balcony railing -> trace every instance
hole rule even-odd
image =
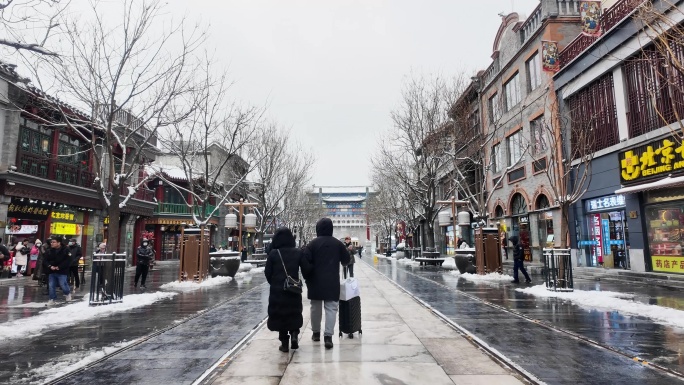
[[[185,215],[191,215],[193,209],[186,204],[164,203],[159,203],[155,210],[155,214],[162,214]],[[210,215],[214,210],[216,206],[212,205],[207,205],[205,209],[205,217]],[[199,207],[194,207],[195,212],[199,213],[201,208]],[[214,216],[218,216],[218,209],[214,214]]]
[[[600,18],[600,23],[603,34],[610,30],[639,6],[645,0],[620,0],[603,12]],[[559,53],[559,63],[562,68],[583,52],[600,37],[589,36],[580,34]]]
[[[145,189],[138,189],[133,196],[134,200],[135,199],[141,200],[149,202],[154,202],[155,198],[155,194],[153,190]],[[129,184],[123,184],[121,188],[121,195],[125,196],[128,194],[128,190]]]
[[[83,167],[76,165],[58,162],[48,158],[25,152],[19,152],[18,172],[67,184],[88,188],[93,188],[94,174],[88,171]]]

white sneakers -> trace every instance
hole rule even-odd
[[[67,294],[69,295],[66,295],[65,301],[67,302],[71,302],[72,301],[72,297],[71,294]]]
[[[48,307],[53,306],[56,304],[54,300],[50,299],[47,303],[47,305]]]

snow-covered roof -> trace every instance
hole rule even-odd
[[[322,197],[322,200],[326,202],[361,202],[367,199],[363,196],[328,196],[326,197]]]
[[[153,164],[146,166],[145,171],[150,175],[159,173],[163,173],[167,178],[179,181],[187,181],[187,177],[183,169],[179,167],[175,166],[160,164]]]
[[[315,194],[321,192],[324,194],[341,194],[345,193],[366,194],[366,188],[368,188],[370,193],[373,190],[368,186],[319,186],[313,185],[310,191]]]

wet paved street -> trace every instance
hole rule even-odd
[[[583,308],[573,303],[552,298],[541,298],[515,291],[516,286],[506,283],[472,282],[437,267],[411,267],[380,259],[377,264],[368,264],[541,380],[550,384],[583,384],[620,383],[657,384],[682,383],[679,379],[634,361],[630,357],[638,357],[678,372],[684,372],[681,350],[684,345],[684,330],[655,323],[647,318]],[[126,349],[56,383],[65,384],[102,383],[191,384],[266,317],[268,290],[261,271],[219,286],[179,293],[175,297],[146,306],[98,318],[38,335],[0,342],[0,383],[34,384],[44,382],[46,378],[100,349],[115,347],[125,341],[138,341]],[[32,284],[14,284],[22,281],[2,281],[0,285],[0,322],[27,319],[45,309],[44,289]],[[576,279],[575,288],[582,290],[608,290],[634,295],[634,301],[682,309],[684,296],[680,291],[625,283]],[[159,291],[159,286],[176,278],[178,264],[164,264],[154,271],[148,279],[148,292]],[[130,284],[134,271],[128,270],[126,291],[129,295],[135,291]],[[532,277],[540,283],[541,277]]]
[[[0,342],[0,359],[4,364],[0,369],[0,383],[40,383],[56,371],[91,354],[94,350],[113,346],[124,341],[132,341],[178,324],[179,320],[185,319],[209,308],[218,307],[206,313],[204,318],[198,317],[141,344],[120,354],[118,363],[110,367],[121,369],[120,374],[137,373],[132,369],[141,368],[158,372],[157,378],[167,378],[166,383],[177,383],[169,370],[163,371],[159,358],[153,351],[168,342],[169,349],[213,351],[226,345],[229,349],[234,338],[241,339],[246,334],[245,329],[254,327],[265,315],[266,307],[263,292],[267,293],[263,272],[214,287],[210,287],[188,292],[181,292],[172,298],[142,307],[47,332],[42,335]],[[42,294],[45,289],[31,284],[17,286],[4,282],[0,287],[0,322],[30,317],[45,309],[43,303],[47,301],[47,295]],[[177,279],[178,263],[160,265],[148,275],[147,292],[158,291],[162,284]],[[127,270],[125,295],[136,291],[132,286],[134,270]],[[207,339],[199,340],[189,329],[206,330]],[[235,301],[219,305],[246,292],[253,289],[248,295]],[[170,363],[172,357],[167,352],[163,361]],[[97,366],[88,373],[98,373]],[[113,379],[110,383],[126,383]],[[194,371],[188,368],[188,373],[199,371],[199,367]],[[208,325],[219,325],[214,330]],[[83,297],[83,292],[75,298]],[[183,339],[183,333],[189,338]]]
[[[469,331],[542,380],[550,384],[613,383],[619,378],[622,383],[656,384],[681,383],[678,379],[640,364],[623,355],[595,346],[506,311],[509,310],[591,339],[624,352],[628,355],[641,357],[680,372],[684,371],[679,353],[684,342],[684,330],[656,324],[647,318],[624,316],[616,312],[601,312],[584,309],[574,304],[550,298],[539,298],[515,291],[516,286],[505,283],[471,282],[436,267],[409,267],[379,258],[376,269]],[[615,283],[606,284],[577,279],[576,289],[592,290],[601,284],[601,289],[636,294],[636,300],[652,303],[679,303],[682,294],[670,290]]]

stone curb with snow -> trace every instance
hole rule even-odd
[[[123,296],[123,302],[99,306],[89,306],[87,298],[82,301],[74,302],[67,305],[48,309],[41,312],[37,315],[0,324],[0,338],[9,339],[22,339],[41,335],[45,332],[57,328],[62,328],[116,313],[124,312],[174,297],[178,293],[160,292],[134,294]]]

